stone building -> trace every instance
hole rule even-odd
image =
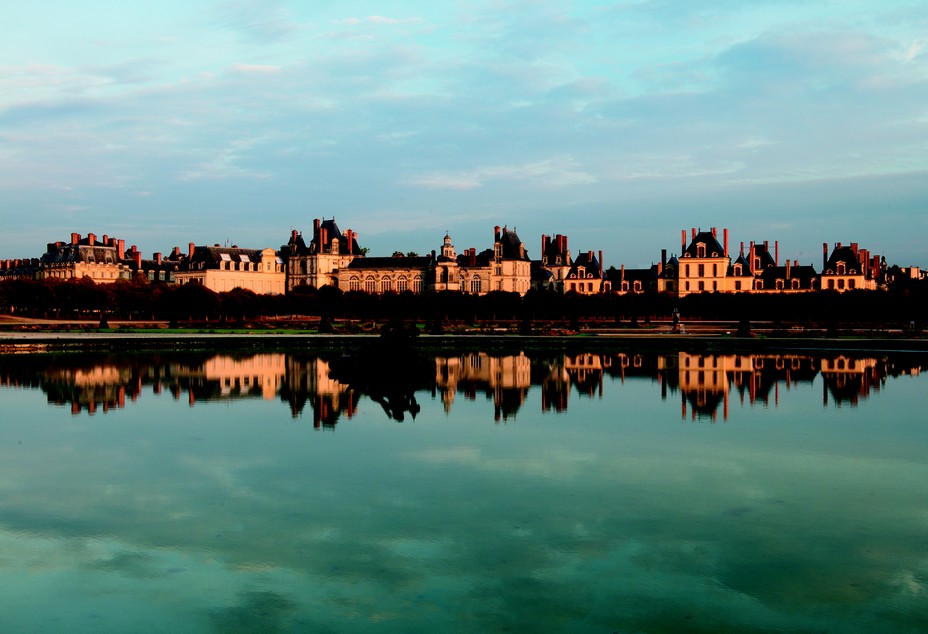
[[[354,259],[363,257],[362,250],[357,241],[357,234],[350,228],[343,233],[339,230],[334,218],[327,220],[314,219],[313,224],[313,233],[309,243],[305,242],[301,233],[293,230],[288,244],[281,247],[281,253],[286,262],[286,288],[288,292],[298,286],[303,285],[319,288],[329,285],[333,286],[338,284],[339,271],[345,269]]]
[[[124,240],[114,238],[104,234],[99,240],[92,232],[83,237],[78,233],[72,233],[70,242],[48,243],[46,253],[40,258],[35,273],[35,279],[90,279],[97,283],[111,283],[117,280],[129,280],[140,274],[150,281],[156,280],[171,283],[178,265],[178,259],[164,259],[161,253],[156,253],[149,259],[145,259],[135,245],[126,250]]]
[[[283,294],[286,289],[286,277],[283,261],[274,249],[245,249],[234,246],[230,247],[214,246],[200,246],[190,243],[187,256],[180,259],[178,268],[174,275],[178,284],[200,284],[215,292],[224,292],[239,288],[252,291],[257,294]]]

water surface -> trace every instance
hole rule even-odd
[[[22,632],[517,631],[689,632],[710,631],[915,632],[928,630],[928,393],[922,358],[795,355],[705,356],[667,355],[495,356],[469,353],[428,360],[429,380],[405,390],[395,375],[389,391],[355,387],[329,378],[330,359],[301,355],[26,355],[0,358],[0,580],[0,630]]]

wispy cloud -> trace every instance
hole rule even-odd
[[[409,186],[436,189],[465,190],[479,188],[492,181],[526,181],[548,188],[554,189],[596,183],[598,178],[580,169],[577,162],[573,157],[567,156],[518,165],[501,165],[481,167],[471,170],[452,172],[433,172],[405,179],[402,183]]]

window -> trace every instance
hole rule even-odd
[[[740,280],[736,280],[735,283],[735,290],[736,290],[740,291],[742,288],[741,282]]]
[[[800,287],[800,283],[799,279],[793,278],[791,281],[791,288],[794,289],[799,289]]]
[[[621,290],[624,291],[628,291],[629,289],[629,284],[627,281],[623,281],[622,283],[621,281]]]
[[[415,293],[422,293],[422,279],[417,277],[413,279],[412,286],[412,291]]]
[[[712,287],[714,291],[718,290],[718,285],[717,281],[713,281],[712,283]]]
[[[705,285],[704,281],[699,281],[698,284],[698,290],[700,291],[704,291],[705,289]]]
[[[702,258],[706,256],[706,246],[703,244],[698,244],[697,247],[697,257],[698,257]]]
[[[713,277],[717,277],[718,276],[717,269],[717,264],[713,264],[712,267],[712,273]]]
[[[733,268],[735,277],[736,276],[740,276],[742,273],[742,265],[740,264],[735,264]]]
[[[689,291],[690,289],[690,283],[691,282],[687,281],[685,283],[685,290]]]
[[[360,279],[356,276],[351,276],[349,279],[349,291],[360,291],[361,286],[360,283]]]
[[[634,284],[634,289],[636,292],[641,291],[642,287],[641,282],[639,281],[635,281]]]
[[[381,292],[385,293],[392,292],[393,288],[393,283],[391,277],[386,277],[381,280]]]
[[[836,267],[837,269],[837,274],[842,275],[844,275],[846,270],[846,266],[844,262],[839,262]]]
[[[838,288],[839,290],[843,290],[845,287],[845,280],[843,279],[839,279],[838,282]]]
[[[848,286],[850,289],[854,289],[856,285],[854,279],[849,279],[848,282]]]
[[[782,280],[776,280],[776,281],[775,285],[777,290],[781,290],[784,289],[784,281]]]
[[[402,275],[398,277],[397,284],[397,291],[402,293],[408,290],[408,282],[406,277]]]
[[[754,284],[756,290],[763,290],[764,286],[763,285],[763,281],[761,280],[755,280]]]
[[[703,264],[699,264],[698,267],[698,277],[704,277],[705,275],[705,265]]]
[[[690,269],[688,264],[687,263],[684,267],[684,275],[685,277],[689,277],[690,275]]]
[[[369,293],[376,293],[376,282],[373,276],[368,276],[365,280],[365,291]]]
[[[830,288],[832,291],[835,287],[835,282],[833,279],[829,279],[827,285],[829,290]]]
[[[481,280],[479,276],[475,274],[471,280],[470,285],[470,292],[474,294],[479,294],[482,289],[482,284]]]

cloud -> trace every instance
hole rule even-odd
[[[247,74],[273,74],[281,72],[281,66],[260,64],[237,64],[232,66],[232,69],[237,72]]]
[[[430,189],[468,190],[481,187],[492,181],[529,182],[548,188],[556,189],[580,185],[587,185],[597,182],[597,177],[578,168],[578,162],[572,157],[567,156],[518,165],[508,165],[488,166],[466,171],[454,172],[435,172],[412,177],[401,182],[405,185]]]

